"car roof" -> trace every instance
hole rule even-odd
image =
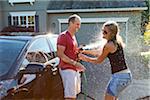
[[[47,37],[57,38],[59,36],[56,34],[39,34],[25,33],[25,34],[22,32],[21,31],[19,35],[16,31],[16,33],[12,33],[0,34],[0,38],[7,39],[11,39],[20,40],[29,41],[33,39],[34,38]]]
[[[16,40],[23,40],[27,41],[32,39],[32,37],[30,36],[0,36],[1,39],[9,39],[13,40],[11,39]]]

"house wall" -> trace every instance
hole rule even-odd
[[[2,15],[3,17],[2,5],[2,1],[0,1],[0,32],[2,30],[3,24],[2,26],[3,21],[2,18],[3,20]]]
[[[35,1],[32,6],[30,3],[20,4],[14,4],[14,6],[12,6],[12,5],[8,3],[8,0],[4,0],[3,5],[4,5],[3,7],[4,11],[3,16],[4,14],[4,21],[3,26],[8,26],[8,17],[10,14],[10,12],[20,12],[27,11],[25,12],[32,11],[36,11],[36,15],[39,15],[39,31],[42,32],[46,32],[47,28],[46,26],[47,18],[46,10],[49,3],[49,0],[45,0],[43,1],[39,0],[35,0]]]
[[[1,8],[2,4],[1,6],[1,0],[0,2],[0,19],[2,19],[2,6]],[[0,20],[0,31],[2,28],[2,20]]]

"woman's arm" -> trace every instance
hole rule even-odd
[[[98,48],[98,49],[89,50],[85,50],[81,51],[81,53],[86,54],[87,54],[97,57],[100,55],[101,55],[102,51],[102,48]]]
[[[90,56],[84,55],[84,54],[79,54],[79,59],[88,62],[94,63],[97,64],[103,62],[104,59],[106,58],[109,53],[114,50],[114,46],[112,44],[108,43],[104,47],[102,52],[102,54],[97,57],[89,57]],[[87,51],[87,53],[92,53],[92,51]],[[93,52],[94,52],[94,51]],[[93,53],[94,54],[94,53]]]

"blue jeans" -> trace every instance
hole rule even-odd
[[[111,79],[109,83],[107,88],[107,92],[108,94],[113,96],[118,97],[119,93],[123,90],[131,83],[131,78],[132,80],[131,75],[130,73],[116,73],[114,74],[113,74]]]

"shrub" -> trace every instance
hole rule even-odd
[[[144,34],[144,38],[145,44],[150,46],[150,30],[147,30]]]
[[[1,31],[2,32],[34,32],[34,29],[32,28],[28,28],[20,26],[6,26],[8,27],[4,27]]]

